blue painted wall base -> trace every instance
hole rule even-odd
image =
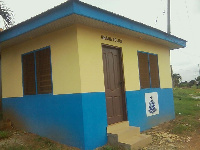
[[[173,94],[173,90],[171,89],[163,89],[155,88],[157,89],[152,88],[154,89],[142,89],[138,91],[128,91],[126,92],[127,108],[129,124],[132,126],[135,126],[140,127],[140,130],[143,131],[151,128],[152,127],[164,122],[166,122],[175,118],[174,105]],[[156,92],[158,93],[159,113],[160,114],[148,117],[147,117],[146,113],[145,94],[146,93],[150,93],[152,92]]]
[[[105,145],[107,142],[107,134],[106,130],[107,124],[106,108],[105,93],[99,93],[70,94],[62,95],[54,95],[50,94],[26,96],[17,98],[3,98],[3,112],[4,118],[7,118],[11,120],[17,128],[37,134],[51,139],[67,145],[89,150],[98,147]]]
[[[105,145],[107,142],[107,129],[106,131],[107,126],[107,122],[106,105],[106,101],[105,94],[104,92],[102,92],[97,93],[86,93],[82,95],[83,116],[84,131],[85,145],[87,145],[87,149],[94,149],[101,146]]]
[[[64,95],[54,95],[50,94],[26,96],[17,98],[3,98],[3,112],[4,117],[10,119],[14,124],[17,128],[31,132],[46,137],[64,144],[77,147],[83,149],[91,150],[104,145],[107,143],[107,130],[106,132],[107,122],[106,107],[105,92],[98,92],[96,93],[68,94]],[[141,128],[141,131],[143,131],[164,122],[175,118],[174,108],[173,93],[172,89],[143,89],[139,91],[127,91],[126,94],[127,109],[128,115],[128,120],[131,126],[136,126]],[[153,92],[158,92],[159,111],[160,110],[158,115],[147,117],[146,112],[145,93],[150,93]]]

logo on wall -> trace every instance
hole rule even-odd
[[[101,39],[115,42],[120,43],[122,43],[122,39],[113,38],[108,36],[101,35]]]
[[[159,107],[158,98],[158,94],[157,92],[153,92],[151,93],[145,93],[145,97],[146,109],[146,113],[147,117],[159,114]]]

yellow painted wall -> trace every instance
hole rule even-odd
[[[102,53],[102,43],[114,46],[121,47],[123,55],[124,72],[125,80],[125,87],[127,91],[140,90],[138,63],[137,50],[141,51],[158,54],[159,73],[160,77],[160,88],[172,88],[171,74],[170,65],[169,49],[163,46],[157,44],[153,44],[150,42],[140,39],[130,37],[101,30],[88,27],[82,25],[78,25],[77,34],[78,43],[79,59],[80,66],[81,86],[81,92],[96,92],[105,91],[104,82],[103,68]],[[123,43],[116,43],[112,41],[102,40],[100,35],[105,35],[116,38],[119,38],[123,40]]]
[[[138,65],[137,50],[158,54],[158,58],[160,81],[161,88],[171,88],[172,86],[171,79],[169,49],[165,47],[140,39],[130,37],[84,26],[82,25],[76,25],[50,33],[46,35],[31,39],[19,44],[2,50],[1,54],[2,56],[2,90],[3,98],[10,97],[23,97],[22,76],[22,70],[21,55],[28,52],[39,49],[43,47],[50,46],[51,48],[52,73],[53,87],[53,94],[62,94],[92,92],[105,92],[104,81],[102,51],[102,43],[115,46],[122,48],[125,80],[125,87],[127,91],[140,90],[139,74]],[[124,43],[116,43],[112,41],[101,40],[101,35],[106,35],[108,36],[122,39]]]
[[[60,94],[77,93],[81,93],[80,82],[80,77],[79,66],[77,40],[76,31],[76,26],[72,26],[61,30],[50,33],[46,35],[35,38],[9,48],[3,49],[1,53],[2,59],[2,94],[3,98],[10,97],[23,97],[22,76],[22,70],[21,55],[28,52],[39,49],[43,47],[50,46],[51,50],[52,71],[53,89],[53,94]]]

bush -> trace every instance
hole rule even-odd
[[[4,139],[10,137],[11,133],[7,131],[0,131],[0,139]]]

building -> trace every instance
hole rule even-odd
[[[2,74],[2,100],[4,117],[11,120],[17,128],[41,135],[68,145],[74,146],[83,149],[93,149],[107,143],[107,126],[113,124],[121,122],[128,121],[129,126],[140,127],[141,132],[142,131],[175,118],[170,63],[170,50],[186,47],[186,41],[182,39],[145,25],[101,9],[97,8],[76,0],[71,0],[0,33],[1,64]]]

